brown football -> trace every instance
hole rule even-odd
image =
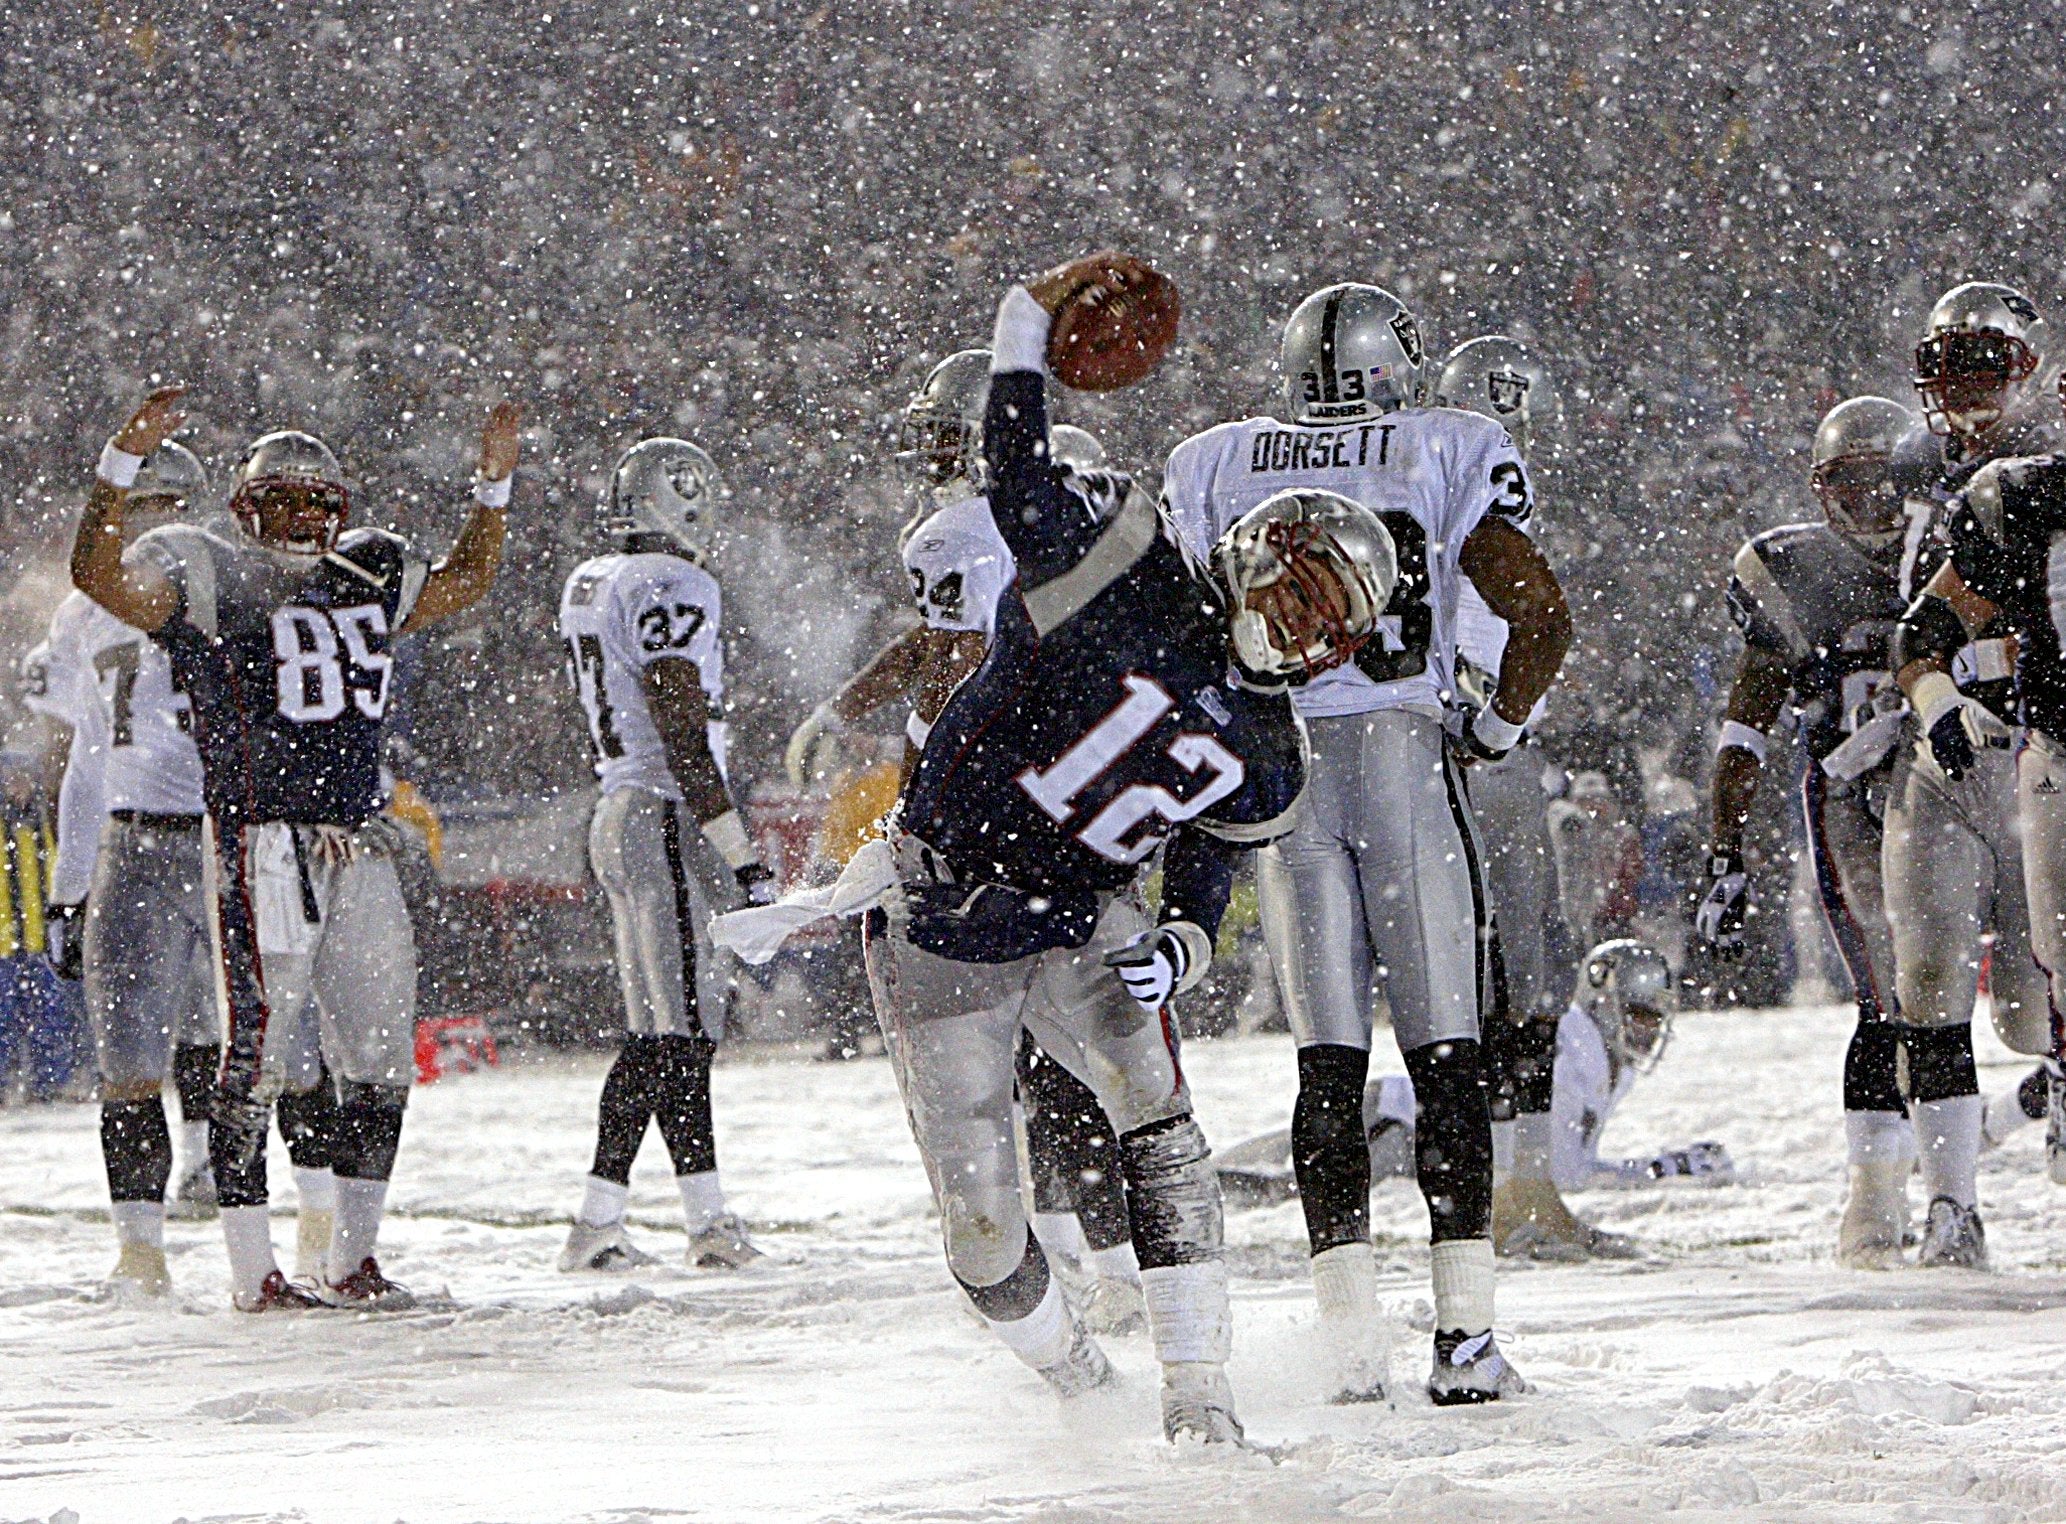
[[[1048,367],[1055,380],[1075,390],[1105,392],[1136,384],[1156,369],[1178,334],[1181,301],[1175,282],[1146,264],[1126,256],[1102,254],[1078,262],[1085,281],[1053,317],[1047,348]]]

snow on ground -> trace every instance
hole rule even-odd
[[[1398,1315],[1394,1408],[1341,1410],[1323,1405],[1296,1203],[1230,1217],[1238,1337],[1233,1374],[1250,1434],[1280,1457],[1171,1450],[1161,1441],[1146,1337],[1115,1341],[1121,1389],[1064,1408],[964,1313],[943,1266],[922,1178],[886,1065],[735,1060],[717,1076],[721,1155],[733,1194],[776,1263],[746,1276],[667,1269],[630,1284],[552,1270],[586,1163],[601,1065],[587,1061],[469,1076],[418,1092],[409,1117],[384,1259],[398,1280],[451,1297],[446,1310],[382,1318],[246,1318],[227,1310],[224,1260],[213,1224],[172,1225],[173,1305],[137,1308],[98,1299],[95,1282],[113,1260],[90,1108],[0,1111],[0,1521],[468,1521],[862,1520],[1067,1521],[1418,1519],[2066,1521],[2066,1193],[2044,1181],[2036,1128],[1982,1161],[1995,1272],[1842,1272],[1830,1262],[1841,1191],[1840,1012],[1685,1017],[1668,1059],[1612,1126],[1609,1144],[1631,1153],[1708,1136],[1725,1141],[1747,1173],[1741,1186],[1585,1196],[1579,1207],[1653,1250],[1649,1263],[1507,1270],[1499,1321],[1537,1394],[1497,1410],[1437,1412],[1415,1393],[1426,1357],[1425,1216],[1409,1185],[1384,1184],[1374,1200],[1387,1293]],[[1287,1038],[1196,1043],[1187,1055],[1208,1134],[1228,1143],[1288,1119],[1293,1074]],[[679,1252],[678,1209],[656,1135],[634,1180],[633,1217],[649,1247]],[[1998,1090],[2021,1072],[1983,1036],[1984,1088]]]

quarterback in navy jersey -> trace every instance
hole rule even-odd
[[[108,445],[73,549],[72,580],[92,600],[163,647],[191,709],[213,839],[219,989],[227,1002],[227,1040],[208,1140],[238,1307],[252,1312],[326,1303],[374,1308],[409,1305],[408,1294],[383,1276],[373,1252],[414,1068],[415,949],[386,834],[374,820],[383,802],[378,765],[397,637],[468,607],[487,592],[499,562],[509,488],[517,456],[517,409],[497,407],[483,436],[475,512],[445,562],[430,567],[398,537],[371,529],[344,531],[350,497],[336,457],[313,435],[283,430],[255,440],[234,474],[230,510],[240,529],[223,535],[185,524],[154,531],[122,551],[124,501],[140,462],[180,424],[182,387],[155,390]],[[314,1047],[339,1089],[330,1142],[337,1196],[330,1240],[313,1289],[286,1282],[274,1259],[267,1220],[264,1141],[271,1103],[315,1074]]]
[[[1105,1383],[1111,1369],[1057,1283],[1022,1211],[1010,1116],[1014,1050],[1022,1027],[1093,1090],[1117,1132],[1147,1312],[1161,1363],[1164,1432],[1226,1442],[1241,1436],[1225,1374],[1230,1335],[1218,1186],[1181,1070],[1168,1000],[1202,976],[1226,901],[1235,854],[1285,831],[1303,787],[1303,737],[1285,691],[1287,670],[1345,660],[1372,631],[1396,573],[1387,536],[1372,514],[1340,502],[1384,564],[1359,561],[1291,504],[1262,504],[1249,540],[1261,544],[1264,523],[1286,518],[1266,572],[1246,557],[1217,581],[1171,536],[1152,499],[1121,474],[1065,471],[1049,458],[1044,356],[1051,314],[1095,280],[1121,285],[1140,267],[1119,256],[1096,256],[1009,291],[999,309],[983,435],[990,513],[1018,568],[998,607],[994,640],[980,667],[954,691],[929,733],[890,830],[902,889],[868,924],[868,962],[877,1011],[941,1209],[949,1265],[973,1304],[1009,1346],[1065,1395]],[[1152,925],[1134,890],[1138,873],[1160,845],[1166,874],[1160,926]],[[1321,611],[1301,625],[1289,605]]]

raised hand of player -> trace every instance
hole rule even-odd
[[[481,481],[502,481],[513,475],[520,457],[520,427],[523,409],[514,401],[502,401],[492,408],[483,430],[477,470]]]
[[[182,425],[186,417],[182,404],[186,389],[185,383],[171,383],[152,390],[110,441],[116,448],[130,455],[149,456]]]

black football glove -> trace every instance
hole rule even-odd
[[[749,863],[734,871],[734,876],[749,906],[764,906],[773,903],[777,896],[775,876],[765,865],[757,861]]]
[[[1939,769],[1949,781],[1958,782],[1975,766],[1976,753],[1965,722],[1963,704],[1953,706],[1940,716],[1928,732],[1928,742],[1932,756]]]
[[[83,978],[83,935],[85,923],[86,901],[76,903],[48,905],[46,913],[46,958],[55,975],[61,980],[77,981]]]

